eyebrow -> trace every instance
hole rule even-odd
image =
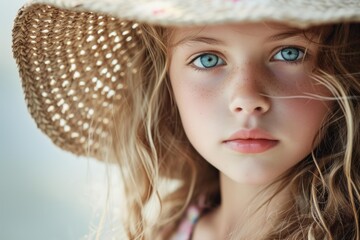
[[[219,39],[207,37],[199,36],[188,36],[180,40],[171,45],[171,47],[176,47],[183,44],[188,43],[204,43],[210,45],[225,45],[225,42]],[[300,29],[296,29],[294,30],[290,30],[278,33],[270,36],[266,38],[266,41],[270,41],[270,42],[283,40],[284,39],[298,37],[306,39],[305,35],[304,30]]]
[[[300,37],[305,38],[305,35],[303,30],[295,30],[291,31],[281,32],[280,33],[273,35],[270,36],[265,40],[270,41],[277,41],[282,40],[287,38]]]
[[[225,45],[225,42],[219,39],[212,38],[208,37],[196,36],[188,36],[174,43],[171,47],[175,47],[186,43],[193,43],[191,42],[198,43],[204,43],[210,45]]]

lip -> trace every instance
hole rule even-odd
[[[250,154],[261,153],[266,151],[276,146],[280,142],[273,137],[267,132],[260,129],[252,129],[250,130],[241,130],[236,132],[223,142],[226,146],[235,151],[245,154]]]

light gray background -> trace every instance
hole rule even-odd
[[[93,239],[93,233],[96,228],[106,200],[106,169],[104,165],[94,160],[74,157],[54,146],[46,136],[39,131],[27,111],[15,62],[12,57],[11,48],[11,32],[14,18],[18,10],[25,2],[21,0],[13,0],[9,1],[1,0],[0,5],[0,130],[0,239],[7,240],[54,240]],[[100,239],[111,239],[106,236]]]

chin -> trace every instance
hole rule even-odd
[[[235,183],[243,185],[257,185],[259,186],[268,185],[274,182],[280,175],[275,175],[272,173],[263,173],[265,172],[260,173],[256,171],[248,171],[248,172],[239,174],[239,172],[235,173],[231,173],[227,174],[223,172],[222,174],[224,175]]]

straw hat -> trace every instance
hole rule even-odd
[[[320,24],[341,22],[360,21],[360,0],[354,0],[198,0],[41,0],[28,2],[18,13],[13,30],[13,50],[20,74],[28,108],[38,127],[58,146],[77,155],[86,155],[100,159],[99,142],[109,140],[113,126],[112,117],[113,111],[119,111],[118,104],[124,91],[126,91],[126,75],[131,68],[131,58],[138,48],[140,32],[137,27],[139,22],[163,25],[197,25],[235,22],[278,21],[302,28]]]

